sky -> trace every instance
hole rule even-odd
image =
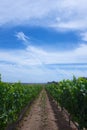
[[[30,83],[39,83],[51,81],[59,81],[65,79],[71,79],[74,75],[77,77],[87,77],[87,0],[51,0],[37,0],[39,1],[33,0],[1,0],[0,3],[0,72],[2,76],[2,81],[9,82],[16,82],[18,81]]]

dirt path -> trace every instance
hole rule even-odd
[[[68,124],[67,126],[67,123],[63,117],[63,114],[62,116],[60,110],[59,113],[56,111],[57,110],[52,107],[55,105],[51,102],[51,105],[47,95],[45,90],[41,90],[43,91],[41,92],[39,98],[37,99],[36,100],[31,106],[27,113],[26,112],[26,116],[23,119],[18,125],[17,130],[75,130],[74,128],[70,128]],[[58,113],[58,117],[56,117],[55,112],[57,112]],[[52,110],[54,109],[54,111]]]

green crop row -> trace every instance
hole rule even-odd
[[[32,101],[39,93],[40,92],[42,87],[40,86],[42,85],[24,85],[20,83],[16,83],[12,84],[0,82],[0,129],[4,130],[7,126],[8,125],[14,122],[18,119],[20,113],[24,107],[26,107],[28,103]]]
[[[73,77],[73,80],[64,80],[57,83],[51,83],[47,84],[47,87],[46,88],[48,92],[57,102],[61,107],[62,109],[65,108],[68,112],[69,114],[70,112],[70,117],[72,117],[72,120],[78,123],[79,125],[78,129],[83,129],[84,127],[87,128],[87,79],[85,78],[81,78],[75,79],[77,78]]]

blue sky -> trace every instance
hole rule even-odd
[[[60,0],[56,0],[52,1],[48,0],[31,0],[33,1],[27,0],[22,1],[20,0],[16,1],[12,0],[1,0],[0,5],[0,72],[2,75],[2,79],[3,81],[14,82],[18,81],[25,82],[42,82],[53,81],[53,80],[57,81],[69,78],[70,80],[74,74],[76,77],[83,76],[87,77],[87,12],[87,1],[85,0]]]

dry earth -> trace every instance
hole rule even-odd
[[[56,105],[50,101],[45,90],[43,89],[38,98],[36,99],[27,112],[26,115],[18,125],[17,128],[17,130],[77,130],[72,123],[71,128],[69,125],[67,120],[63,114],[57,107],[58,106],[54,106]]]

